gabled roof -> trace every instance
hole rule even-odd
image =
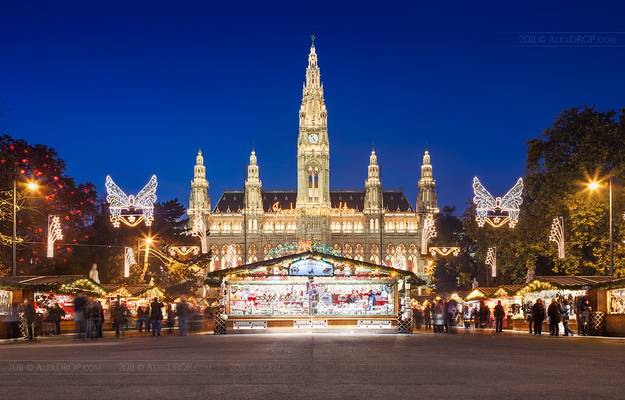
[[[81,275],[45,275],[43,276],[28,276],[6,277],[0,278],[0,285],[17,289],[48,290],[55,290],[63,292],[75,292],[80,291],[95,294],[104,294],[105,290],[102,286],[89,278]]]
[[[207,274],[206,282],[209,283],[222,278],[225,276],[233,274],[240,274],[260,268],[281,265],[285,266],[299,260],[310,259],[322,260],[334,264],[340,264],[371,269],[378,274],[391,277],[398,276],[403,276],[411,279],[411,283],[416,284],[423,284],[423,281],[412,272],[385,266],[329,254],[312,251],[307,251],[301,253],[291,254],[267,260],[257,262],[232,268],[214,271]]]
[[[474,300],[492,298],[504,297],[513,296],[520,290],[525,286],[522,285],[502,285],[494,287],[477,287],[464,297],[468,300]]]
[[[365,192],[361,190],[336,190],[330,192],[330,200],[332,208],[346,208],[353,209],[359,212],[363,211]],[[276,204],[278,208],[285,210],[296,208],[297,195],[297,191],[268,191],[262,190],[263,208],[265,212],[271,212]],[[224,191],[218,201],[213,210],[214,213],[239,213],[244,208],[245,200],[243,191]],[[413,208],[403,192],[400,190],[385,190],[383,193],[383,202],[384,208],[390,212],[414,212]]]

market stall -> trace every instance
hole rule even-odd
[[[625,278],[619,278],[601,284],[595,285],[597,311],[605,313],[606,317],[605,330],[605,334],[609,336],[625,336]]]
[[[559,302],[567,301],[571,308],[569,327],[576,331],[577,325],[577,309],[580,299],[584,296],[588,296],[593,310],[597,310],[597,302],[596,293],[593,287],[613,280],[613,278],[606,276],[538,276],[516,293],[522,297],[524,314],[526,314],[531,307],[538,299],[542,299],[546,310],[553,299]],[[528,329],[527,321],[523,320],[515,321],[515,329]]]
[[[104,284],[103,286],[106,291],[105,298],[102,302],[105,315],[105,319],[108,327],[111,322],[110,314],[111,306],[114,302],[118,301],[128,309],[131,319],[128,323],[134,326],[136,324],[137,312],[140,306],[145,310],[155,297],[162,301],[166,298],[164,291],[157,285],[152,282],[149,284]]]
[[[523,320],[522,305],[522,298],[517,292],[522,289],[524,285],[501,285],[496,287],[479,287],[474,289],[465,299],[470,307],[478,307],[482,301],[487,305],[491,311],[491,317],[493,318],[494,308],[500,300],[506,316],[504,322],[504,329],[512,329],[514,320],[519,319]]]
[[[22,276],[7,278],[3,278],[3,285],[11,287],[12,304],[20,304],[27,298],[32,301],[38,315],[37,324],[38,329],[42,330],[41,323],[45,320],[49,310],[57,303],[65,313],[61,325],[62,332],[69,332],[73,331],[74,299],[79,293],[94,298],[103,296],[105,291],[100,285],[90,279],[80,275],[47,275],[45,276]]]
[[[219,286],[221,291],[220,302],[225,312],[228,332],[254,331],[272,329],[371,329],[385,331],[396,331],[398,324],[398,315],[403,311],[411,315],[408,291],[412,280],[419,280],[410,272],[318,252],[306,252],[209,273],[206,281],[208,286]]]

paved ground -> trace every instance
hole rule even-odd
[[[81,342],[69,339],[43,340],[33,344],[0,344],[0,398],[59,399],[211,399],[378,399],[449,399],[456,396],[460,399],[608,399],[625,398],[625,340],[537,337],[515,334],[500,336],[467,334],[437,335],[423,333],[412,335],[357,335],[297,334],[166,337],[139,337]]]

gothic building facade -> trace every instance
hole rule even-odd
[[[402,191],[382,189],[377,156],[373,149],[370,155],[367,177],[363,189],[338,191],[330,189],[330,144],[327,121],[327,112],[314,41],[309,54],[299,116],[299,132],[297,140],[297,191],[275,191],[264,189],[260,177],[259,163],[255,151],[251,151],[244,191],[225,191],[212,208],[210,199],[203,156],[198,152],[191,189],[188,213],[191,221],[200,221],[193,226],[205,226],[209,233],[207,240],[213,255],[211,269],[221,269],[282,255],[276,251],[313,243],[318,244],[342,256],[410,270],[420,274],[425,271],[422,254],[421,231],[424,219],[428,215],[438,212],[435,187],[429,153],[425,151],[418,188],[418,195],[414,208]]]

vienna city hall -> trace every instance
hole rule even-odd
[[[297,139],[297,189],[290,191],[272,191],[263,187],[260,172],[260,164],[255,151],[251,151],[244,190],[223,192],[215,205],[211,205],[206,169],[201,151],[197,154],[188,212],[190,220],[205,226],[208,232],[207,245],[212,252],[211,270],[218,270],[269,259],[300,251],[313,249],[352,259],[408,270],[420,275],[424,273],[423,254],[427,252],[421,240],[424,222],[438,211],[430,155],[425,151],[418,186],[418,197],[413,205],[401,190],[383,190],[375,150],[370,153],[367,177],[362,188],[351,190],[330,190],[330,140],[327,122],[327,112],[314,41],[310,49],[299,115],[299,133]]]

